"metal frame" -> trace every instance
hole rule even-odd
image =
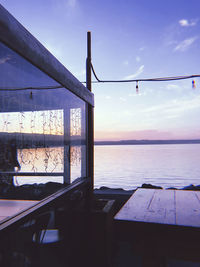
[[[15,51],[30,62],[70,91],[85,101],[92,106],[94,106],[94,95],[79,81],[48,51],[42,44],[21,25],[4,7],[0,5],[0,41],[6,44],[7,46]]]

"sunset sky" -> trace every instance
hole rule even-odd
[[[100,79],[136,79],[185,75],[200,74],[200,0],[169,0],[165,1],[155,0],[28,0],[0,0],[1,4],[20,22],[53,54],[81,81],[85,81],[86,39],[88,30],[92,32],[92,60],[96,73]],[[135,83],[119,84],[93,84],[93,92],[95,96],[95,140],[147,139],[188,139],[200,138],[200,78],[195,79],[196,88],[192,88],[192,79],[188,80],[165,82],[139,82],[139,94],[136,93]]]

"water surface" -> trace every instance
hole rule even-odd
[[[172,187],[181,188],[190,184],[196,185],[200,184],[200,144],[169,144],[164,145],[121,145],[95,146],[95,175],[94,184],[96,189],[102,186],[106,186],[114,188],[123,188],[128,190],[140,186],[144,183],[149,183],[161,186],[164,188]]]

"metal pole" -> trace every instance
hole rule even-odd
[[[94,115],[93,108],[89,103],[88,105],[88,150],[88,173],[87,171],[88,176],[90,179],[91,183],[90,187],[91,195],[91,201],[92,199],[93,190],[94,182]],[[87,51],[86,70],[86,86],[90,91],[92,90],[91,75],[91,32],[87,32]]]

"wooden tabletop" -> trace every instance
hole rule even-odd
[[[21,212],[31,207],[38,203],[39,201],[21,200],[14,200],[0,199],[0,222],[5,219],[20,213]]]
[[[200,227],[200,191],[176,190],[169,190],[147,189],[138,189],[125,204],[121,209],[115,216],[115,220],[118,221],[140,222],[173,225],[179,226]]]

